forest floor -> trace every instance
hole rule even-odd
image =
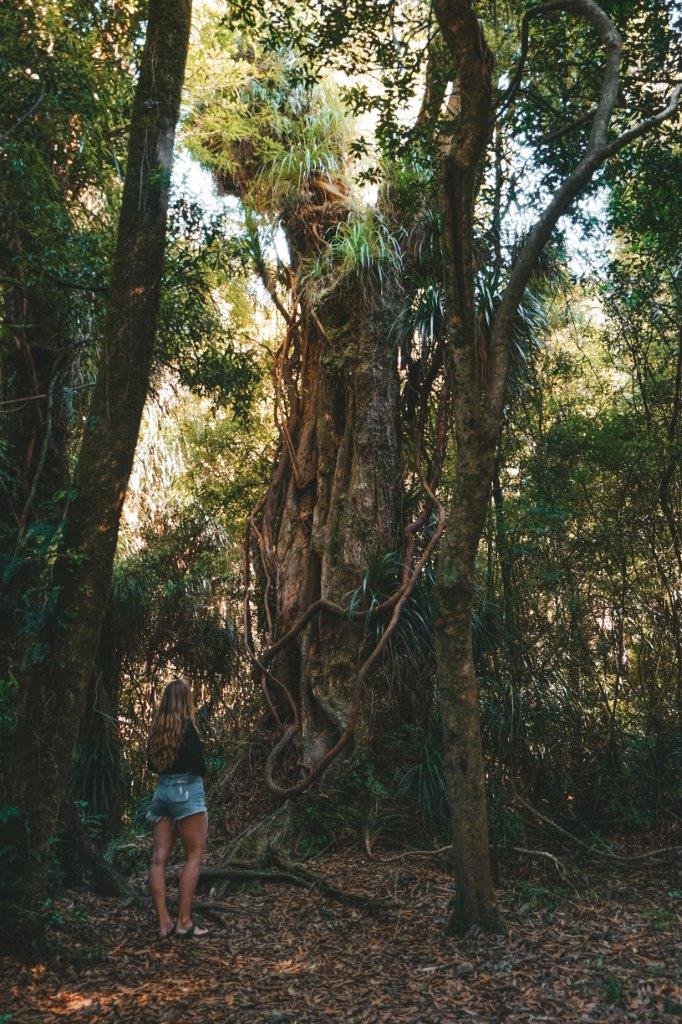
[[[661,869],[597,864],[571,871],[570,882],[560,880],[551,862],[521,860],[507,872],[516,882],[500,885],[499,897],[508,925],[508,935],[445,940],[440,933],[449,896],[448,875],[432,858],[382,853],[372,857],[355,849],[322,858],[314,867],[336,884],[397,903],[383,918],[328,901],[317,892],[273,884],[236,886],[222,899],[227,930],[212,922],[210,937],[200,940],[158,942],[148,905],[122,907],[119,901],[69,893],[56,905],[55,953],[44,963],[5,962],[1,965],[0,1024],[50,1024],[54,1022],[125,1022],[129,1024],[320,1024],[337,1021],[346,1024],[490,1024],[494,1023],[676,1021],[682,1016],[679,881]]]

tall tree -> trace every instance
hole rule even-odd
[[[527,10],[522,20],[522,43],[519,63],[501,104],[512,103],[523,77],[532,20],[563,11],[582,20],[596,35],[606,55],[596,107],[582,115],[591,124],[585,148],[552,195],[515,256],[490,327],[489,343],[483,350],[477,302],[474,221],[477,197],[493,135],[493,56],[470,0],[436,0],[435,9],[440,29],[452,57],[455,74],[449,107],[450,125],[443,142],[442,183],[444,273],[449,331],[449,356],[453,370],[456,447],[456,475],[439,563],[436,631],[439,682],[443,703],[445,760],[452,796],[455,896],[449,929],[462,934],[474,926],[491,929],[499,928],[490,875],[488,831],[477,684],[471,639],[474,563],[489,504],[496,449],[505,409],[507,376],[518,309],[538,259],[558,223],[607,159],[676,112],[681,89],[677,88],[666,106],[614,136],[608,130],[619,96],[622,40],[613,23],[593,0],[558,0]]]
[[[288,51],[256,57],[230,35],[210,34],[208,90],[199,90],[189,129],[190,144],[212,170],[221,189],[240,198],[252,226],[254,264],[284,323],[284,337],[273,358],[274,402],[279,438],[267,491],[251,518],[246,548],[247,570],[253,560],[263,597],[264,652],[259,658],[252,640],[251,651],[274,717],[287,726],[268,766],[268,784],[273,791],[284,796],[309,784],[352,737],[359,710],[357,675],[361,664],[365,615],[376,611],[361,599],[357,613],[348,613],[349,596],[360,589],[374,559],[400,548],[403,478],[399,433],[399,364],[404,235],[393,220],[396,211],[380,197],[376,208],[363,203],[350,177],[349,120],[324,86],[302,87]],[[304,776],[291,787],[275,780],[276,762],[294,738],[300,747]],[[288,263],[272,266],[258,235],[259,226],[278,229],[287,241]]]
[[[150,0],[146,38],[131,120],[128,158],[107,307],[107,317],[96,383],[74,474],[71,497],[64,520],[63,535],[51,577],[30,665],[21,681],[21,704],[13,748],[12,769],[7,781],[7,802],[20,810],[25,828],[29,855],[24,864],[18,901],[22,907],[35,906],[43,894],[50,847],[76,741],[86,692],[93,666],[110,585],[121,511],[132,464],[150,377],[166,236],[166,221],[175,134],[189,40],[191,0]]]

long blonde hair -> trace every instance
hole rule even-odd
[[[178,752],[184,728],[189,720],[196,730],[195,713],[192,692],[186,681],[180,677],[175,677],[166,687],[153,716],[148,741],[148,753],[151,764],[160,772],[167,771],[171,766]]]

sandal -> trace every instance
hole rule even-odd
[[[209,929],[202,930],[200,934],[197,931],[196,926],[193,922],[186,931],[182,932],[175,930],[176,937],[180,939],[203,938],[209,934]]]

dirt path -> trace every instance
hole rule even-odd
[[[549,877],[531,875],[500,894],[509,925],[508,937],[476,938],[465,943],[440,939],[433,923],[444,915],[448,891],[447,875],[412,858],[383,861],[352,852],[326,859],[317,866],[336,882],[399,901],[399,910],[384,921],[326,901],[313,893],[279,886],[240,888],[227,897],[229,933],[214,924],[208,941],[156,943],[148,910],[118,909],[116,902],[78,895],[59,904],[63,949],[49,966],[3,962],[0,1024],[47,1024],[53,1022],[128,1022],[132,1024],[265,1024],[341,1022],[345,1024],[422,1024],[571,1022],[678,1021],[682,1012],[679,950],[679,895],[668,878],[644,872],[576,879],[578,895]],[[77,931],[81,944],[65,935]]]

